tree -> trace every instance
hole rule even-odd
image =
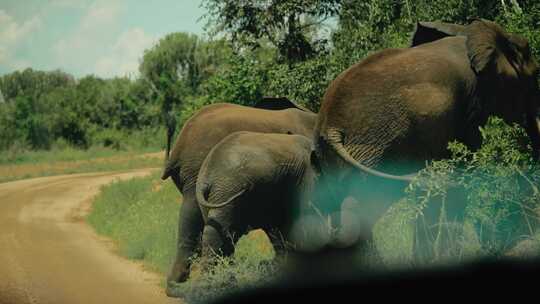
[[[142,78],[147,81],[156,94],[160,103],[162,120],[167,124],[168,138],[172,137],[175,130],[176,124],[173,112],[183,106],[188,97],[197,93],[202,82],[216,71],[220,63],[224,62],[229,49],[224,41],[205,41],[192,34],[178,32],[170,34],[161,39],[153,48],[146,50],[139,68]]]
[[[210,103],[217,102],[224,102],[233,103],[251,106],[257,103],[263,96],[263,91],[267,82],[267,72],[266,68],[262,63],[252,56],[242,55],[244,56],[234,55],[228,59],[224,68],[219,70],[214,76],[209,78],[202,86],[204,96]]]
[[[59,70],[51,71],[38,71],[28,68],[21,72],[17,71],[0,77],[0,89],[3,93],[4,99],[7,101],[18,96],[24,96],[30,98],[38,98],[43,94],[47,93],[58,87],[64,87],[74,85],[75,81],[74,77]]]
[[[442,21],[461,24],[468,24],[471,18],[479,17],[497,21],[505,6],[503,1],[463,0],[379,0],[344,0],[340,8],[338,23],[338,28],[333,34],[332,39],[334,47],[335,72],[341,71],[373,52],[385,48],[408,47],[410,35],[418,21]],[[505,7],[513,7],[509,0]]]
[[[198,42],[197,36],[184,33],[172,33],[161,39],[157,45],[150,49],[145,51],[142,61],[139,68],[141,75],[150,85],[157,94],[161,109],[161,116],[167,127],[168,133],[168,138],[172,138],[176,125],[173,113],[173,108],[182,106],[182,97],[195,90],[198,84],[198,70],[195,60],[195,52]]]
[[[204,7],[208,10],[209,24],[217,32],[224,32],[230,34],[232,41],[253,48],[260,47],[262,39],[267,39],[273,46],[277,48],[280,60],[289,64],[300,62],[314,57],[322,47],[324,40],[317,38],[314,34],[318,26],[338,12],[341,0],[292,0],[288,1],[274,0],[254,0],[250,1],[224,0],[205,0]]]
[[[28,145],[35,149],[49,149],[53,140],[52,123],[51,116],[55,111],[53,110],[55,101],[51,102],[46,98],[50,93],[63,88],[71,88],[75,86],[75,81],[72,76],[59,70],[47,72],[43,71],[38,71],[28,68],[21,72],[17,71],[0,77],[0,89],[4,96],[5,102],[1,104],[0,117],[0,129],[3,130],[0,134],[0,149],[6,149],[18,142],[23,145]],[[57,111],[62,111],[65,109],[61,108]]]

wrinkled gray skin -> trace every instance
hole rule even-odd
[[[307,202],[314,177],[310,164],[311,140],[303,135],[295,135],[248,132],[242,131],[229,135],[214,147],[208,155],[201,167],[196,184],[196,196],[202,211],[205,225],[202,240],[202,256],[204,261],[211,252],[227,256],[232,254],[237,240],[252,229],[262,229],[267,233],[278,255],[282,253],[288,245],[294,243],[289,237],[294,218],[298,218],[302,202]]]
[[[529,134],[536,157],[540,143],[537,120],[538,104],[537,64],[531,56],[527,41],[521,36],[507,33],[495,23],[485,20],[476,20],[466,26],[435,22],[419,23],[412,39],[412,47],[403,49],[386,49],[370,56],[341,73],[328,87],[323,100],[314,134],[315,149],[313,158],[323,176],[318,189],[327,189],[326,211],[339,210],[339,206],[344,197],[351,194],[358,200],[360,213],[367,217],[367,234],[371,235],[371,226],[392,201],[399,199],[405,184],[398,181],[410,181],[416,172],[424,166],[426,161],[448,157],[447,143],[457,139],[473,149],[480,147],[480,138],[478,127],[484,125],[490,115],[500,116],[508,123],[518,122]]]
[[[281,110],[268,110],[224,103],[205,106],[191,117],[184,125],[178,136],[170,155],[167,148],[167,160],[162,177],[163,180],[171,177],[179,191],[183,194],[183,201],[181,206],[178,231],[177,255],[167,280],[180,283],[188,278],[190,264],[189,259],[198,248],[198,241],[203,230],[203,219],[195,197],[195,185],[198,172],[209,151],[221,140],[232,133],[238,131],[251,131],[265,133],[299,134],[310,137],[316,120],[316,114],[297,108],[286,99]]]

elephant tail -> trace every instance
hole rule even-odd
[[[230,198],[225,201],[218,204],[212,204],[208,202],[208,198],[210,190],[210,185],[206,183],[202,183],[202,184],[196,186],[196,198],[199,204],[200,205],[206,208],[221,208],[227,205],[232,202],[232,201],[246,192],[245,188],[230,197]]]
[[[416,174],[402,175],[394,175],[385,173],[368,167],[362,164],[352,157],[343,144],[343,135],[337,130],[328,130],[328,143],[337,154],[346,162],[356,168],[366,173],[376,176],[389,179],[405,181],[409,182],[413,180],[416,176]]]
[[[168,153],[167,153],[163,172],[161,178],[162,180],[166,180],[169,177],[175,174],[179,174],[180,170],[180,165],[177,159],[178,158],[170,159],[169,157]]]

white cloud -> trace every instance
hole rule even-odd
[[[0,45],[0,63],[6,62],[9,57],[9,55],[6,47]]]
[[[106,77],[132,75],[137,75],[138,71],[139,61],[143,54],[145,49],[150,48],[156,40],[156,38],[149,35],[140,28],[133,28],[127,31],[126,31],[121,34],[109,53],[98,59],[95,68],[95,74]]]
[[[26,39],[37,30],[38,30],[41,24],[41,20],[38,16],[34,16],[21,23],[18,22],[4,10],[0,10],[0,63],[13,67],[14,65],[14,51],[22,41]]]
[[[114,24],[121,10],[121,1],[109,0],[111,1],[95,1],[90,5],[86,14],[81,21],[80,27],[82,31],[88,31],[93,32],[97,28],[101,28],[109,25]]]
[[[89,0],[49,0],[49,4],[53,7],[64,8],[83,8],[84,6],[88,1]]]
[[[94,72],[90,68],[97,59],[110,50],[119,32],[120,25],[119,21],[123,6],[123,0],[95,0],[87,8],[85,13],[78,25],[67,37],[56,42],[53,48],[58,65],[62,67],[68,67],[88,73]]]

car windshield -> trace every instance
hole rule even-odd
[[[494,291],[530,285],[540,257],[540,70],[540,6],[537,1],[407,0],[199,0],[188,1],[84,0],[19,1],[1,0],[0,9],[0,303],[225,303],[285,301],[294,293],[309,301],[336,294],[385,296],[398,289],[421,296],[424,290],[461,291],[486,281]]]

